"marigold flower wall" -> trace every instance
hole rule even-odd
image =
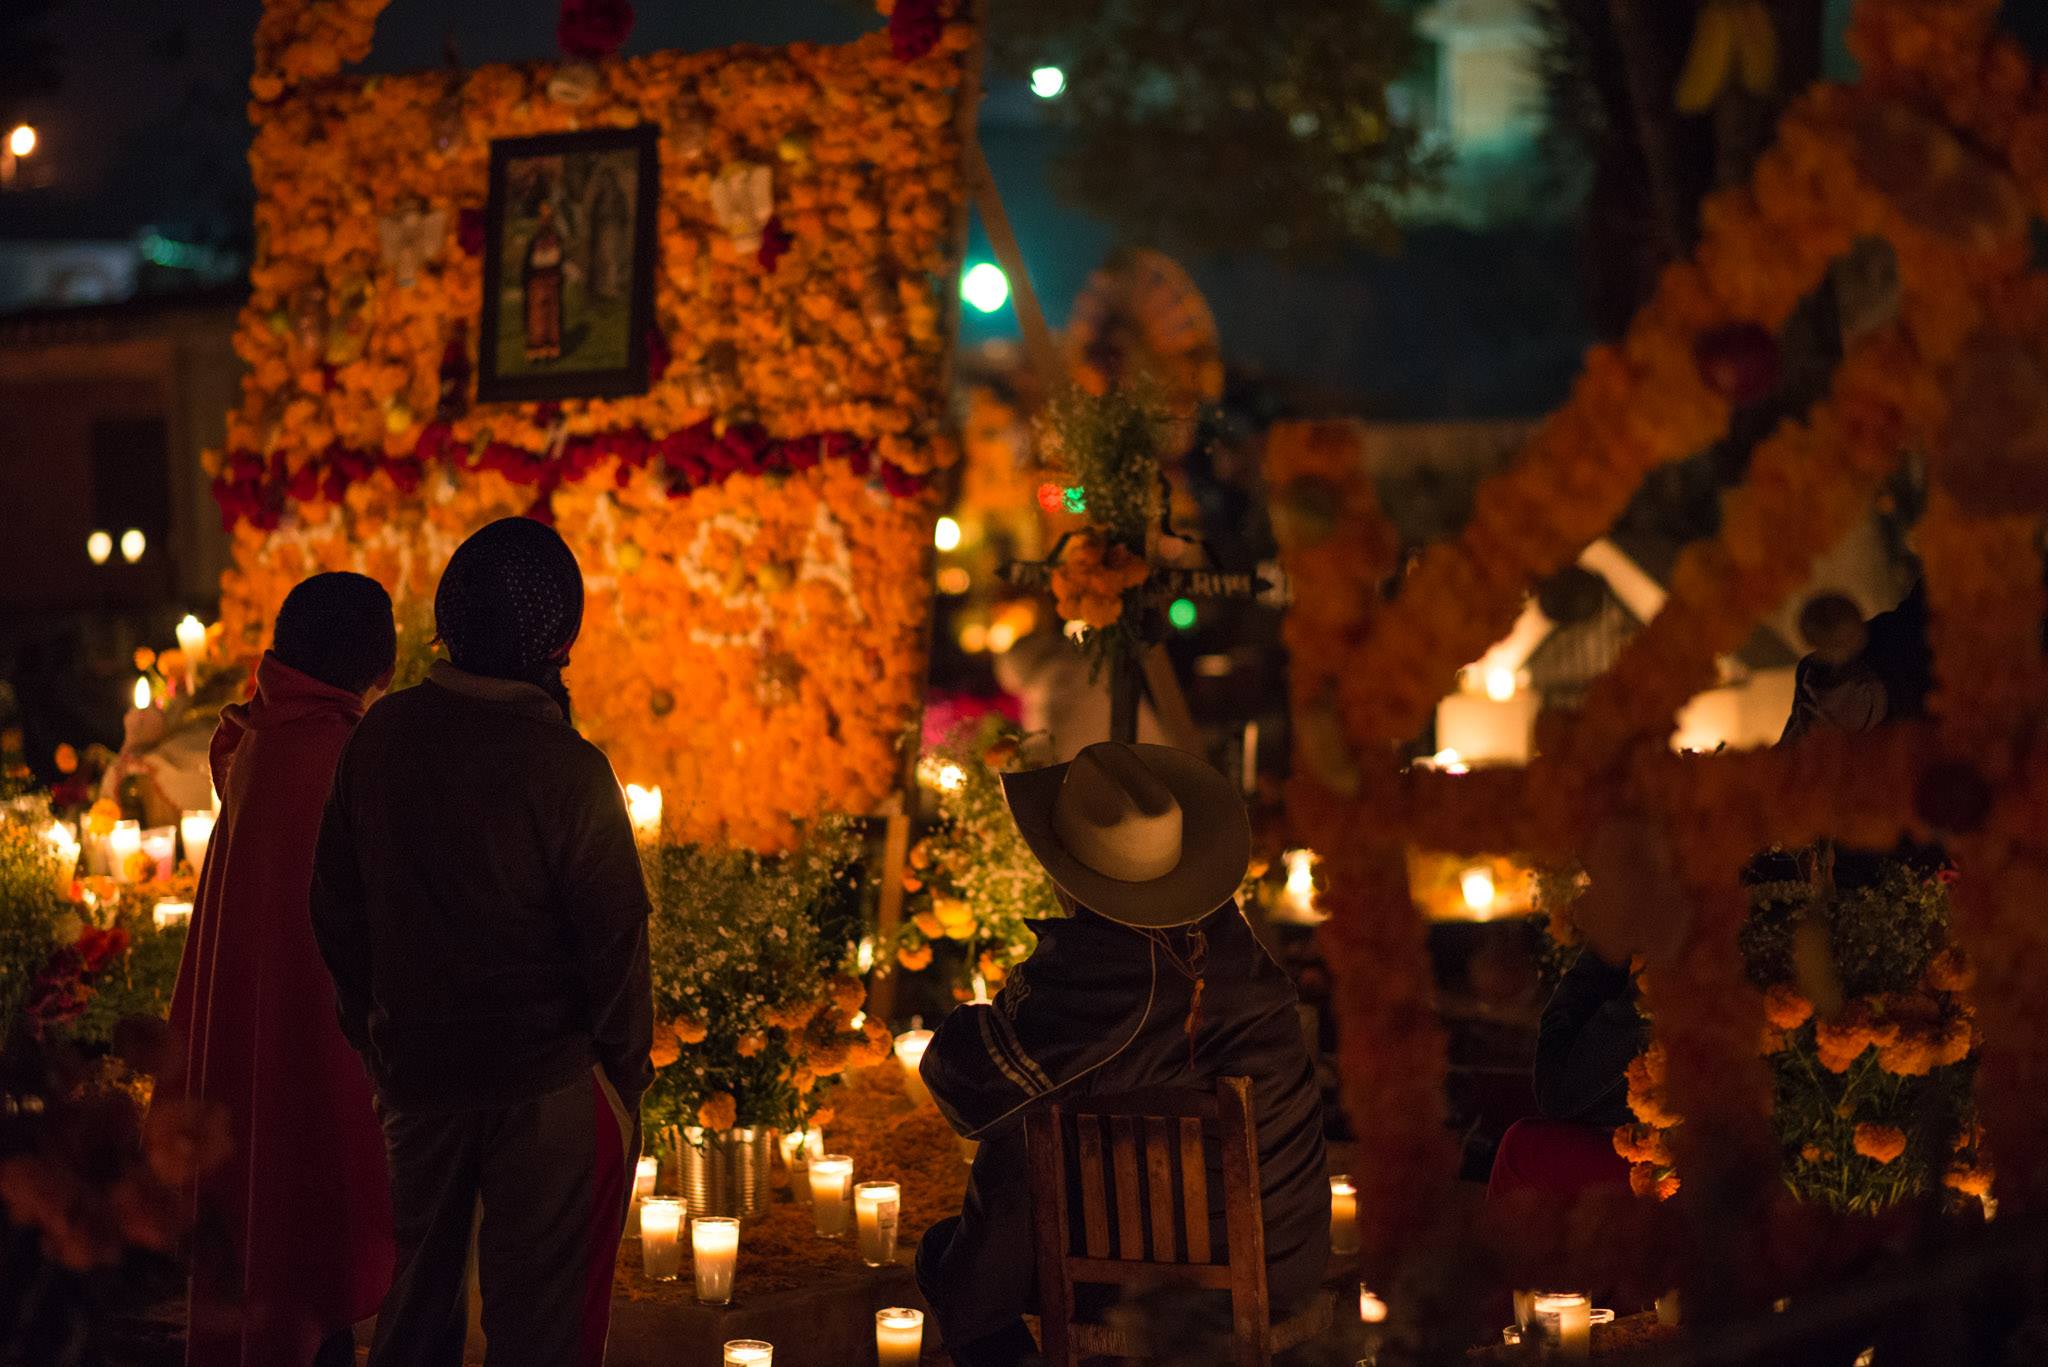
[[[1737,874],[1756,850],[1829,838],[1872,850],[1906,837],[1941,841],[1960,869],[1952,932],[1978,973],[1966,994],[1983,1038],[1977,1097],[2002,1209],[2048,1206],[2048,1024],[2038,986],[2048,950],[2041,904],[2044,767],[2034,738],[2047,705],[2039,452],[2019,436],[2048,413],[2048,279],[2035,270],[2028,235],[2048,202],[2048,84],[1997,26],[1993,0],[1860,0],[1849,29],[1861,81],[1817,86],[1794,100],[1749,183],[1717,191],[1702,208],[1703,242],[1692,260],[1673,264],[1623,340],[1594,350],[1568,402],[1539,429],[1512,468],[1482,486],[1465,530],[1426,551],[1401,579],[1374,502],[1363,434],[1332,423],[1276,429],[1266,456],[1279,536],[1296,597],[1287,625],[1297,756],[1288,805],[1301,835],[1325,857],[1346,1102],[1370,1154],[1359,1204],[1369,1269],[1387,1274],[1446,1218],[1438,1187],[1452,1172],[1439,1098],[1443,1064],[1421,927],[1397,864],[1403,847],[1581,861],[1649,953],[1648,992],[1683,1185],[1672,1205],[1691,1232],[1683,1278],[1708,1317],[1761,1292],[1774,1176],[1770,1077],[1756,1051],[1768,1024],[1764,995],[1746,982],[1736,937],[1747,910]],[[1530,766],[1461,776],[1403,771],[1400,761],[1463,666],[1508,632],[1529,591],[1610,526],[1646,473],[1719,440],[1737,409],[1771,392],[1776,330],[1836,259],[1870,236],[1890,244],[1902,283],[1897,317],[1847,340],[1829,395],[1756,446],[1744,485],[1726,495],[1719,532],[1688,547],[1673,570],[1670,601],[1573,714],[1545,713]],[[1930,721],[1744,755],[1673,756],[1673,714],[1761,618],[1791,597],[1907,452],[1926,454],[1932,488],[1918,543],[1926,574],[1937,684]],[[1858,1154],[1891,1153],[1890,1134],[1866,1133]]]
[[[944,286],[957,268],[961,96],[971,29],[931,19],[847,44],[648,55],[570,69],[539,64],[364,79],[333,74],[366,51],[379,3],[304,5],[274,0],[259,27],[253,118],[258,247],[235,344],[250,370],[212,473],[234,536],[222,607],[232,648],[253,654],[288,587],[316,569],[355,568],[387,583],[407,620],[423,628],[440,566],[464,534],[494,517],[524,512],[552,519],[584,563],[588,614],[568,675],[580,726],[610,752],[622,778],[663,787],[673,834],[773,849],[789,844],[797,820],[826,811],[869,811],[894,782],[923,667],[929,477],[954,457],[943,431]],[[651,387],[643,396],[544,403],[471,403],[483,282],[483,220],[491,140],[644,123],[660,129]],[[770,174],[773,214],[757,235],[715,207],[714,183],[759,167]],[[407,214],[441,221],[418,263],[380,253],[380,223]],[[578,104],[554,96],[581,76],[590,88]]]

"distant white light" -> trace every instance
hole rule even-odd
[[[960,546],[962,539],[961,527],[955,519],[949,516],[941,516],[935,524],[933,538],[936,549],[942,552],[952,552]]]
[[[94,565],[105,564],[113,553],[113,537],[105,530],[95,530],[88,535],[86,546],[88,557]]]
[[[1029,75],[1032,93],[1040,98],[1049,100],[1057,97],[1065,90],[1066,82],[1063,70],[1059,66],[1046,65],[1034,68]]]
[[[964,301],[981,313],[992,314],[1001,309],[1009,299],[1010,289],[1006,275],[1000,267],[990,262],[981,262],[972,266],[963,274],[961,282],[961,296]]]
[[[1465,902],[1475,915],[1484,919],[1494,906],[1497,894],[1495,882],[1491,871],[1485,868],[1475,867],[1465,870],[1460,877],[1460,889]]]
[[[1516,672],[1503,666],[1491,666],[1484,671],[1483,684],[1487,697],[1496,702],[1506,702],[1513,698],[1517,690]]]
[[[123,559],[130,564],[136,563],[144,556],[147,546],[146,535],[139,529],[131,528],[124,531],[120,537],[119,548]]]
[[[25,123],[13,128],[8,135],[7,148],[12,155],[18,158],[26,158],[34,152],[39,142],[37,131],[31,126]]]

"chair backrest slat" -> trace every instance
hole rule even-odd
[[[1175,1233],[1174,1217],[1176,1186],[1173,1175],[1171,1132],[1172,1120],[1167,1117],[1147,1117],[1142,1122],[1145,1131],[1147,1192],[1150,1200],[1151,1234],[1151,1260],[1163,1263],[1179,1263],[1180,1259]]]
[[[1108,1205],[1105,1183],[1104,1154],[1100,1119],[1097,1115],[1082,1113],[1075,1116],[1077,1136],[1076,1157],[1080,1170],[1085,1248],[1089,1257],[1096,1258],[1110,1257]]]
[[[1118,1255],[1128,1262],[1146,1260],[1136,1135],[1136,1117],[1114,1116],[1111,1120],[1112,1147],[1118,1218]]]
[[[1073,1367],[1081,1350],[1069,1327],[1076,1281],[1141,1286],[1175,1275],[1231,1294],[1235,1360],[1239,1367],[1270,1367],[1272,1345],[1256,1135],[1248,1078],[1221,1078],[1210,1092],[1164,1091],[1049,1105],[1026,1118],[1039,1234],[1039,1281],[1056,1289],[1044,1302],[1043,1349],[1053,1367]],[[1227,1248],[1216,1248],[1210,1224],[1208,1160],[1220,1149]],[[1075,1253],[1070,1196],[1071,1167],[1077,1167],[1083,1253]],[[1115,1204],[1115,1234],[1111,1232],[1111,1201]]]
[[[1211,1249],[1206,1161],[1202,1139],[1202,1122],[1193,1118],[1182,1118],[1179,1123],[1184,1221],[1188,1261],[1204,1265],[1214,1261]]]

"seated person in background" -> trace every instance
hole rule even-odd
[[[1608,960],[1627,959],[1626,946],[1605,946],[1606,958],[1589,943],[1560,983],[1542,1019],[1532,1081],[1540,1119],[1517,1122],[1503,1137],[1488,1188],[1491,1200],[1528,1188],[1563,1194],[1627,1180],[1628,1165],[1612,1150],[1612,1129],[1634,1121],[1626,1100],[1625,1069],[1646,1041],[1629,972]],[[1791,743],[1814,731],[1865,732],[1892,721],[1922,716],[1932,680],[1924,586],[1917,584],[1895,608],[1861,624],[1844,603],[1833,622],[1818,619],[1834,648],[1809,654],[1798,665],[1794,704],[1779,744]],[[1940,851],[1902,848],[1889,855],[1844,851],[1832,855],[1832,876],[1845,887],[1873,878],[1886,860],[1895,857],[1937,866]],[[1748,875],[1751,880],[1801,879],[1807,875],[1798,853],[1774,851],[1758,856]]]
[[[206,857],[173,997],[170,1023],[187,1052],[181,1061],[182,1093],[226,1107],[232,1123],[233,1156],[198,1192],[201,1208],[227,1232],[226,1247],[202,1246],[192,1269],[186,1362],[196,1367],[354,1367],[353,1323],[374,1313],[391,1277],[394,1256],[383,1140],[364,1069],[337,1022],[333,988],[314,939],[308,898],[321,815],[339,757],[372,696],[389,684],[397,651],[390,598],[376,581],[351,572],[314,575],[291,590],[277,614],[272,647],[256,668],[254,700],[223,708],[211,747],[212,771],[223,805]]]
[[[1249,1076],[1258,1137],[1270,1292],[1276,1318],[1306,1301],[1321,1286],[1329,1245],[1329,1203],[1320,1100],[1289,980],[1261,948],[1232,898],[1249,862],[1249,827],[1243,804],[1227,780],[1199,760],[1170,747],[1098,742],[1068,764],[1003,776],[1007,801],[1023,836],[1053,881],[1071,917],[1034,923],[1038,947],[1007,979],[993,1003],[959,1007],[945,1020],[924,1057],[920,1073],[951,1125],[981,1142],[960,1216],[935,1224],[919,1247],[916,1276],[958,1367],[1000,1367],[1033,1359],[1035,1347],[1021,1316],[1036,1308],[1036,1253],[1022,1115],[1035,1104],[1163,1087],[1209,1089],[1220,1076]],[[1210,1179],[1213,1247],[1223,1249],[1220,1176]]]

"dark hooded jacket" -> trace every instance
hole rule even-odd
[[[1270,1289],[1275,1306],[1298,1304],[1320,1285],[1328,1256],[1330,1211],[1320,1098],[1290,981],[1257,940],[1238,908],[1230,903],[1191,927],[1162,931],[1128,927],[1084,909],[1071,918],[1032,922],[1039,943],[1030,958],[1012,970],[992,1004],[961,1006],[946,1018],[924,1056],[920,1074],[949,1122],[962,1134],[982,1141],[947,1275],[973,1282],[987,1303],[983,1323],[947,1328],[969,1337],[1025,1310],[1033,1297],[1031,1221],[1022,1122],[1025,1111],[1040,1102],[1168,1087],[1207,1087],[1219,1076],[1249,1077],[1257,1131]],[[1194,983],[1176,964],[1188,962],[1190,931],[1207,941],[1201,1000],[1189,1032]],[[1221,1170],[1209,1174],[1213,1247],[1224,1248]]]
[[[443,662],[422,685],[388,696],[369,710],[342,755],[321,828],[311,897],[314,931],[335,983],[343,1031],[363,1055],[383,1099],[404,1109],[464,1109],[510,1104],[547,1094],[597,1062],[631,1111],[650,1080],[651,1008],[647,893],[621,790],[605,755],[566,724],[556,703],[534,684],[472,675]]]

